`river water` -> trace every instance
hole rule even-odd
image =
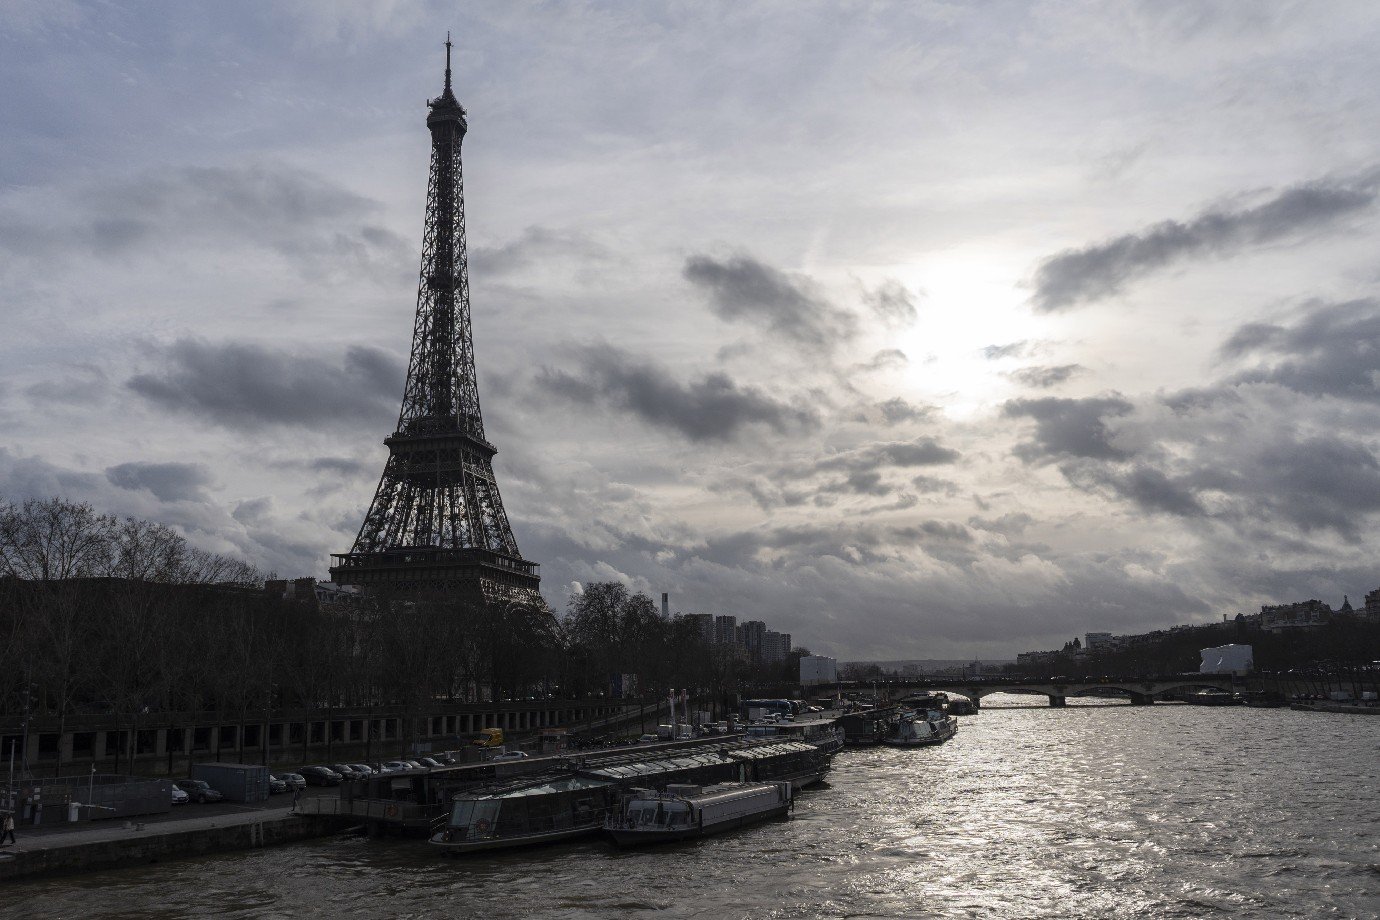
[[[791,818],[700,841],[647,850],[619,851],[597,839],[494,856],[442,859],[423,842],[343,838],[11,886],[0,895],[7,916],[93,918],[217,917],[636,918],[1189,918],[1380,917],[1380,718],[1290,711],[1069,701],[1067,709],[1017,706],[1029,697],[990,697],[980,715],[962,718],[958,736],[940,748],[844,750],[827,785],[803,793]]]

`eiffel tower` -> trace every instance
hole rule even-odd
[[[478,395],[471,324],[460,144],[467,130],[466,114],[451,90],[451,41],[447,35],[444,91],[428,103],[431,157],[419,287],[409,366],[397,430],[384,441],[390,453],[370,508],[349,554],[333,554],[332,581],[372,589],[469,595],[477,591],[486,601],[507,600],[540,606],[538,565],[522,559],[503,506],[491,463],[497,449],[486,439]]]

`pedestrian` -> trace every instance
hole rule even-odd
[[[6,811],[0,824],[0,846],[6,845],[6,836],[10,844],[14,844],[17,842],[15,838],[15,824],[13,812]]]
[[[302,790],[300,786],[296,786],[294,789],[294,793],[292,801],[292,806],[291,810],[295,812],[301,797]]]

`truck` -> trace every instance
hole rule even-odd
[[[504,743],[504,734],[501,728],[492,727],[480,729],[479,736],[472,742],[472,746],[487,748],[503,747]]]

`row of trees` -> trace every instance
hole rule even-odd
[[[284,711],[399,707],[420,714],[440,700],[517,699],[533,696],[661,695],[672,687],[728,693],[749,682],[778,683],[794,663],[768,670],[706,645],[688,620],[662,617],[651,599],[616,583],[590,584],[560,619],[542,604],[497,603],[446,596],[374,596],[343,604],[265,593],[258,571],[231,558],[199,551],[165,525],[98,514],[90,506],[55,500],[0,505],[0,662],[0,722],[14,724],[26,717],[57,718],[59,732],[73,714],[102,713],[133,730],[169,712],[196,712],[227,723],[265,721]]]

